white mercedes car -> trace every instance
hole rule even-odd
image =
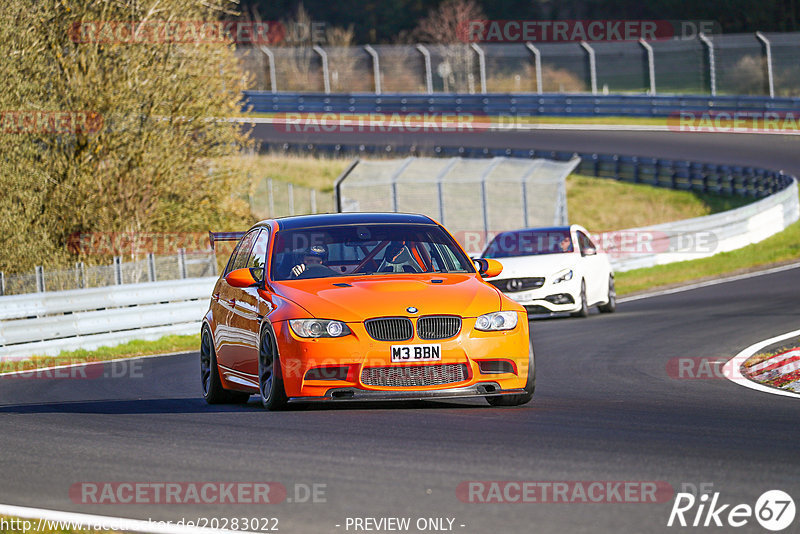
[[[586,229],[578,225],[572,226],[524,229],[500,233],[484,249],[482,257],[496,259],[503,264],[502,276],[486,280],[511,298],[524,306],[529,314],[544,314],[569,313],[574,316],[587,317],[590,307],[596,305],[601,312],[610,313],[616,310],[616,297],[613,271],[607,256],[594,245]]]

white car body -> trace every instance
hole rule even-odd
[[[500,234],[483,250],[482,257],[494,258],[504,266],[500,276],[486,280],[512,299],[526,307],[530,314],[571,313],[575,315],[586,316],[589,307],[597,305],[604,312],[613,312],[616,306],[613,272],[607,255],[595,246],[585,228],[578,225],[560,227],[524,229]],[[523,239],[538,239],[541,245],[543,236],[545,241],[556,236],[556,240],[568,231],[572,242],[571,250],[563,253],[559,247],[557,252],[542,252],[527,254],[524,245],[522,250],[516,249],[506,256],[501,252],[503,239],[513,247]],[[582,287],[585,287],[585,299],[582,298]]]

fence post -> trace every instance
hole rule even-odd
[[[267,56],[269,65],[270,78],[271,92],[276,93],[277,92],[275,60],[273,52],[268,48],[266,46],[262,46],[261,49],[263,53]]]
[[[273,178],[268,178],[268,191],[269,213],[269,217],[275,218],[274,194],[273,185]]]
[[[149,282],[153,282],[157,281],[156,269],[154,253],[147,253],[148,274]]]
[[[179,275],[181,279],[186,279],[187,277],[185,250],[183,247],[178,250],[178,259]]]
[[[703,32],[699,32],[698,37],[707,48],[708,53],[709,75],[709,83],[711,96],[716,96],[716,83],[715,60],[715,56],[712,42]]]
[[[121,256],[114,256],[112,265],[114,272],[115,285],[121,285],[122,283],[121,260]]]
[[[771,43],[763,33],[758,30],[755,34],[758,39],[763,43],[764,47],[765,56],[767,72],[768,90],[770,98],[774,98],[774,86],[773,69],[771,49]]]
[[[5,295],[6,291],[6,287],[5,278],[4,272],[0,272],[0,296]]]
[[[327,53],[318,45],[314,45],[313,50],[320,56],[322,61],[323,77],[324,90],[325,94],[330,94],[331,91],[330,86],[330,77]]]
[[[75,266],[76,274],[76,283],[77,287],[82,289],[86,287],[85,270],[85,266],[83,262],[76,262]]]
[[[542,95],[542,77],[541,54],[538,48],[529,42],[525,46],[531,51],[534,56],[535,66],[535,70],[537,85],[537,93]]]
[[[643,39],[639,39],[639,43],[644,49],[646,51],[648,67],[649,89],[651,95],[656,96],[656,83],[655,79],[654,58],[654,54],[652,46]]]
[[[483,50],[475,43],[471,43],[471,47],[475,50],[478,56],[479,64],[479,70],[481,90],[481,94],[486,94],[487,90],[486,79],[486,70],[485,55]]]
[[[45,286],[43,272],[43,266],[35,266],[35,276],[36,280],[37,292],[45,292]]]
[[[416,44],[416,48],[420,51],[424,58],[425,70],[426,85],[427,89],[427,94],[432,94],[433,90],[432,85],[432,76],[431,59],[430,54],[426,47],[420,44]]]
[[[363,47],[370,56],[371,56],[373,64],[373,70],[374,88],[376,96],[381,94],[381,82],[379,61],[379,57],[376,50],[370,45],[368,44]]]
[[[593,96],[597,94],[596,60],[595,53],[592,47],[585,41],[581,41],[580,44],[583,49],[587,52],[588,56],[590,76],[590,83]]]

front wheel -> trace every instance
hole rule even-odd
[[[616,299],[615,282],[613,276],[609,276],[608,291],[608,298],[607,303],[598,306],[599,311],[603,313],[613,313],[616,309]]]
[[[486,399],[490,405],[504,407],[524,405],[531,401],[535,388],[535,378],[536,372],[535,363],[535,359],[532,339],[529,343],[529,363],[527,380],[524,388],[525,392],[520,394],[510,395],[487,396]]]
[[[586,318],[589,314],[589,310],[586,292],[586,287],[585,280],[582,280],[581,283],[580,300],[581,298],[581,307],[578,311],[571,314],[574,317],[579,317]]]
[[[231,403],[235,404],[248,402],[249,393],[230,391],[223,388],[219,375],[219,372],[213,340],[210,332],[208,328],[203,328],[201,336],[200,361],[201,381],[204,398],[208,404],[220,404]]]
[[[280,364],[278,350],[273,336],[268,328],[264,328],[262,331],[258,362],[259,390],[262,400],[262,404],[267,410],[276,411],[284,409],[287,405],[288,399],[285,392],[282,376],[280,370]]]

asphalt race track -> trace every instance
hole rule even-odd
[[[709,530],[666,526],[674,498],[658,503],[535,503],[493,504],[461,502],[455,490],[463,481],[666,481],[677,493],[685,485],[712,484],[721,504],[754,504],[765,490],[780,489],[800,500],[800,432],[797,400],[746,389],[724,378],[689,380],[669,376],[668,361],[681,357],[706,357],[724,361],[752,343],[799,328],[800,318],[800,268],[781,272],[677,293],[622,303],[614,315],[593,314],[587,319],[551,319],[532,322],[537,358],[537,391],[531,404],[518,408],[492,408],[482,400],[391,404],[349,404],[278,413],[264,412],[254,396],[247,406],[209,407],[201,400],[198,354],[146,359],[122,368],[119,376],[82,379],[0,378],[0,503],[120,517],[167,520],[245,517],[275,517],[281,533],[345,533],[347,517],[411,517],[413,523],[420,517],[452,518],[455,533],[612,533]],[[477,141],[506,146],[589,150],[744,163],[800,172],[794,137],[701,134],[536,132],[527,134],[496,134]],[[290,500],[305,496],[304,488],[318,483],[325,493],[314,502],[286,502],[271,505],[127,504],[88,505],[70,499],[70,488],[79,482],[150,482],[201,481],[278,482],[286,486]],[[753,517],[740,532],[763,532]]]
[[[253,130],[253,137],[263,142],[286,142],[358,144],[396,144],[400,145],[509,148],[603,153],[681,159],[702,162],[755,166],[784,171],[800,175],[800,158],[798,152],[800,137],[791,135],[758,134],[695,133],[662,131],[582,131],[545,129],[534,131],[485,131],[466,134],[433,132],[411,134],[405,133],[319,133],[308,131],[302,133],[281,131],[271,124],[256,124]]]
[[[465,480],[563,481],[666,481],[677,491],[685,484],[712,483],[722,502],[754,504],[761,492],[776,488],[800,497],[798,400],[749,390],[724,379],[684,380],[668,377],[667,362],[674,357],[701,356],[725,359],[758,340],[798,328],[800,268],[779,273],[621,304],[616,315],[592,315],[587,319],[554,319],[533,322],[537,359],[537,390],[533,403],[521,408],[493,409],[482,401],[352,405],[277,413],[264,412],[253,398],[247,407],[207,407],[200,397],[198,354],[142,360],[140,369],[123,378],[71,379],[1,379],[0,384],[0,446],[2,453],[0,503],[127,517],[170,519],[217,516],[278,517],[280,532],[344,532],[346,517],[452,517],[457,532],[665,532],[672,501],[656,504],[519,503],[511,504],[463,503],[456,497],[456,487]],[[69,500],[70,485],[86,481],[278,481],[293,495],[295,484],[325,484],[325,502],[276,504],[257,507],[245,505],[83,505]]]

